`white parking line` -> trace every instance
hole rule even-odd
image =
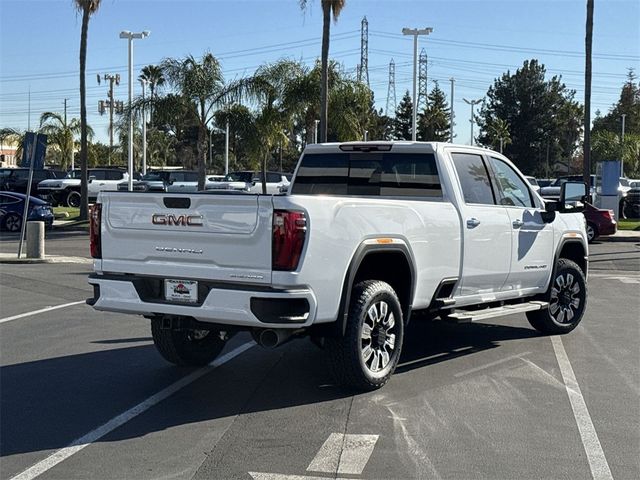
[[[32,480],[78,452],[139,415],[211,371],[213,369],[226,363],[255,345],[255,342],[251,341],[238,347],[217,359],[208,366],[199,369],[177,381],[123,413],[115,417],[101,426],[72,442],[66,447],[62,448],[18,475],[14,476],[9,480]]]
[[[608,464],[587,407],[561,339],[559,336],[553,336],[551,339],[566,389],[587,457],[591,471],[594,480],[612,480],[613,478]]]
[[[323,445],[306,470],[312,472],[351,474],[358,475],[362,473],[373,451],[379,435],[367,435],[332,433]]]
[[[8,322],[22,318],[31,316],[46,312],[64,308],[85,303],[85,299],[81,301],[77,301],[59,305],[46,307],[41,309],[29,312],[0,319],[0,324]]]

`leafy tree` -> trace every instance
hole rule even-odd
[[[599,130],[593,133],[592,144],[592,157],[594,162],[612,160],[623,160],[624,166],[624,170],[623,174],[631,178],[636,178],[640,177],[640,134],[631,133],[625,135],[624,142],[621,142],[621,138],[619,134],[608,130]]]
[[[89,145],[88,157],[89,165],[93,167],[104,165],[106,162],[105,160],[109,158],[110,151],[110,147],[100,142],[90,142]]]
[[[543,173],[548,151],[551,158],[568,162],[574,155],[579,137],[582,109],[574,99],[575,92],[567,89],[559,77],[554,76],[549,80],[545,79],[546,68],[535,60],[526,60],[522,67],[512,74],[508,71],[495,81],[487,93],[487,100],[476,118],[480,128],[479,143],[486,146],[492,145],[496,138],[491,132],[491,127],[499,119],[509,125],[511,144],[506,145],[505,152],[522,170],[530,174]]]
[[[392,135],[394,140],[411,140],[413,104],[409,91],[407,90],[401,101],[396,109],[395,116],[393,123]]]
[[[622,87],[619,100],[616,104],[612,106],[608,113],[602,117],[598,116],[594,119],[593,126],[593,133],[604,130],[619,133],[621,132],[621,123],[622,115],[625,114],[625,132],[632,134],[640,134],[640,83],[638,83],[633,69],[630,69],[627,75],[627,79]]]
[[[418,130],[417,134],[419,139],[425,141],[447,141],[450,136],[450,115],[445,93],[440,89],[437,81],[434,81],[435,85],[427,97],[427,105],[424,111],[419,117]]]
[[[80,120],[81,126],[80,156],[81,172],[81,201],[79,219],[85,221],[88,217],[88,159],[88,131],[86,105],[86,87],[85,80],[88,28],[90,17],[100,8],[101,0],[75,0],[75,5],[78,12],[82,14],[82,19],[80,49],[79,59],[80,67],[80,96],[81,116]]]
[[[327,142],[328,129],[329,83],[329,54],[330,32],[331,16],[336,22],[347,0],[321,0],[321,5],[323,13],[323,28],[321,58],[321,89],[320,112],[320,127],[319,142]],[[309,0],[299,0],[299,5],[304,11],[308,7]]]
[[[81,132],[80,120],[74,118],[68,121],[64,116],[58,113],[50,112],[44,112],[40,118],[40,131],[48,136],[48,144],[55,147],[58,151],[60,155],[59,164],[62,169],[66,169],[70,166],[72,157],[74,154],[75,140]],[[94,133],[90,126],[87,126],[88,140],[92,138]]]

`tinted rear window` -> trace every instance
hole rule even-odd
[[[434,155],[385,152],[360,153],[307,154],[303,158],[291,193],[300,194],[350,195],[367,196],[400,196],[441,197],[442,192]]]

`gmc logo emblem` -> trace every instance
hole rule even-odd
[[[156,225],[181,226],[186,226],[203,227],[203,215],[181,215],[177,216],[172,214],[153,214],[152,217],[152,223]]]

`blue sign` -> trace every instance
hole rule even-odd
[[[37,134],[33,132],[26,132],[23,145],[23,155],[20,167],[25,168],[30,168],[31,160],[34,159],[33,169],[35,170],[44,169],[47,141],[47,136],[42,134]],[[36,138],[37,140],[37,147],[36,144]],[[33,150],[35,147],[35,153]]]

